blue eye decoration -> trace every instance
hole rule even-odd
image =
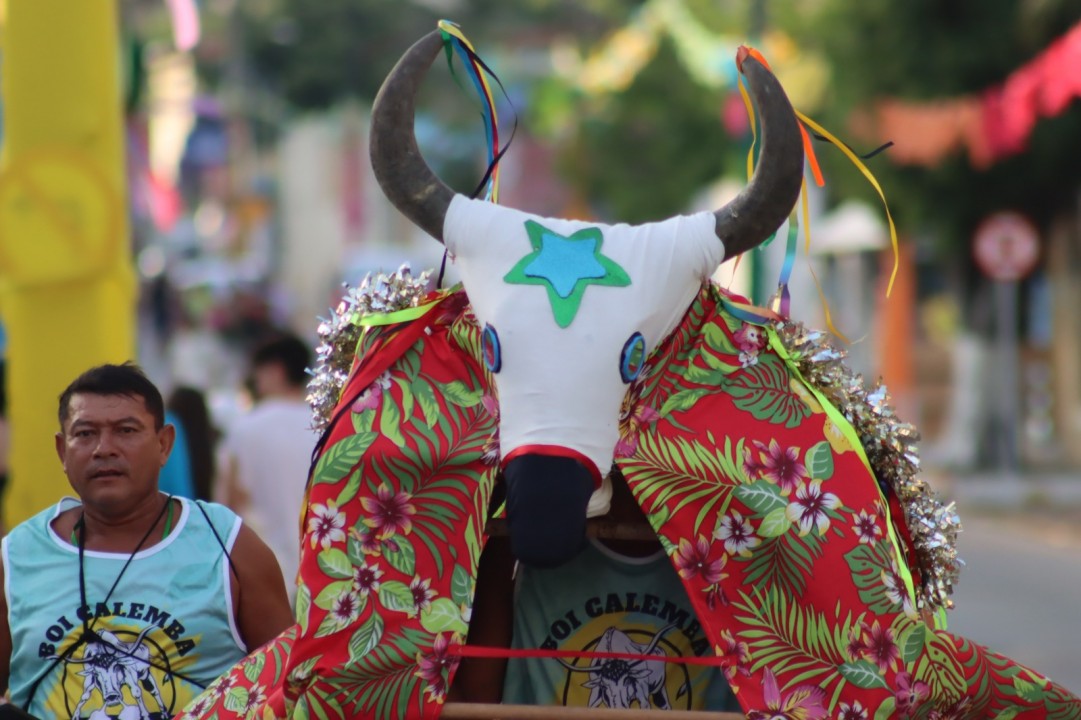
[[[621,378],[625,384],[629,384],[639,376],[644,366],[645,354],[645,340],[640,332],[635,332],[628,340],[621,351],[620,364]]]
[[[488,370],[493,373],[498,373],[501,368],[501,351],[499,339],[495,329],[490,324],[486,324],[482,332],[482,336],[481,340],[483,360]]]

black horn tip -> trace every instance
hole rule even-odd
[[[724,242],[727,256],[734,256],[760,244],[782,224],[797,201],[802,183],[804,158],[802,137],[795,113],[780,83],[769,69],[747,48],[741,47],[737,53],[737,66],[746,77],[761,119],[762,131],[762,150],[752,181],[735,199],[716,212],[716,234]]]

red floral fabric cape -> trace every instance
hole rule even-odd
[[[751,719],[1020,718],[1081,719],[1081,701],[1036,672],[923,621],[916,610],[899,532],[850,425],[798,376],[768,328],[747,325],[722,309],[722,290],[709,286],[700,295],[677,330],[655,353],[625,399],[617,463],[667,551],[744,709]],[[462,291],[445,293],[431,311],[411,323],[368,328],[360,340],[354,367],[310,480],[295,627],[245,659],[188,706],[184,718],[437,718],[457,665],[452,649],[466,637],[488,503],[497,472],[497,407],[493,384],[481,360],[479,332]]]

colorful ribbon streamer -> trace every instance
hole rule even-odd
[[[812,129],[815,138],[830,142],[843,152],[868,180],[879,194],[886,212],[894,255],[894,264],[887,290],[887,298],[891,293],[899,265],[899,251],[896,230],[881,186],[856,153],[851,148],[801,112],[795,110],[803,143],[806,161],[817,186],[822,187],[825,183],[808,128]],[[788,288],[797,248],[796,238],[800,224],[795,213],[790,217],[789,232],[784,262],[778,283],[778,288],[769,309],[740,303],[724,303],[731,313],[749,322],[760,322],[773,316],[788,317],[790,306],[790,294]],[[742,45],[737,52],[737,83],[749,117],[752,139],[747,158],[748,181],[754,174],[754,155],[757,143],[757,123],[753,105],[742,81],[743,62],[750,56],[770,70],[770,65],[758,50]],[[809,258],[810,244],[809,212],[805,180],[801,189],[800,201],[805,239],[805,253],[808,257],[808,266],[823,306],[825,321],[830,332],[845,343],[851,342],[834,325],[827,299]],[[883,150],[884,146],[866,157],[872,156]]]
[[[470,42],[461,31],[458,25],[448,20],[439,20],[438,27],[444,39],[444,48],[452,75],[454,75],[453,56],[457,55],[482,102],[482,112],[487,148],[488,170],[474,194],[476,198],[484,188],[484,199],[498,204],[499,180],[499,161],[507,147],[499,148],[498,117],[493,94],[485,75],[490,75],[499,83],[498,79],[481,60]]]

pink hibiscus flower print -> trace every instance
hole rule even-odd
[[[913,605],[906,584],[899,571],[895,562],[891,560],[889,571],[883,570],[881,573],[881,578],[886,588],[887,595],[894,604],[901,605],[906,615],[913,616]]]
[[[734,333],[733,338],[737,347],[743,351],[756,353],[765,348],[767,341],[767,337],[763,328],[752,324],[744,323],[739,330]]]
[[[392,383],[389,371],[385,371],[373,381],[374,382],[362,392],[354,402],[351,408],[352,412],[359,413],[369,409],[376,409],[380,406],[383,394],[385,390],[389,389]]]
[[[726,606],[730,605],[730,600],[719,583],[708,586],[703,589],[707,606],[711,611],[716,609],[717,605]],[[728,574],[722,573],[720,579],[728,578]]]
[[[786,695],[782,696],[775,677],[770,669],[766,669],[764,675],[764,699],[767,706],[766,710],[752,710],[747,716],[747,720],[826,720],[827,712],[823,704],[826,695],[822,688],[809,685],[798,686]]]
[[[750,550],[759,545],[761,541],[754,532],[753,527],[748,520],[744,519],[738,511],[733,511],[722,519],[720,527],[714,532],[714,538],[723,541],[727,552],[733,555],[738,554],[745,557],[752,555]]]
[[[971,701],[971,697],[965,696],[944,709],[938,709],[932,710],[928,716],[928,720],[963,720],[968,717],[969,707]]]
[[[799,448],[795,447],[782,448],[775,439],[771,439],[768,447],[761,455],[761,463],[763,476],[780,488],[782,495],[788,496],[792,490],[796,489],[807,476],[806,467],[799,460]]]
[[[223,698],[236,685],[237,681],[235,677],[231,674],[226,674],[214,681],[209,688],[211,697],[217,702]]]
[[[356,591],[351,588],[333,600],[328,614],[337,629],[344,628],[355,622],[359,616],[362,605]]]
[[[737,641],[731,632],[724,629],[721,634],[722,646],[715,647],[715,653],[719,656],[730,659],[730,663],[723,668],[725,676],[730,684],[734,683],[739,675],[750,677],[751,673],[749,668],[751,659],[748,644],[742,641]]]
[[[767,338],[764,330],[757,326],[745,323],[732,337],[739,350],[739,359],[742,367],[746,368],[757,364],[759,352],[767,345]]]
[[[794,500],[788,504],[785,514],[790,521],[799,525],[801,536],[808,534],[813,528],[817,528],[819,535],[824,535],[830,526],[830,518],[826,511],[840,506],[840,500],[835,494],[821,491],[822,480],[815,480],[810,483],[801,486],[797,489]]]
[[[874,545],[883,533],[882,528],[878,523],[878,519],[876,515],[872,514],[868,514],[865,510],[861,510],[858,515],[853,514],[853,531],[858,535],[860,544]]]
[[[844,702],[839,703],[838,708],[838,720],[868,720],[868,712],[857,699],[851,705]]]
[[[450,674],[459,662],[459,657],[449,655],[450,638],[442,633],[438,633],[435,638],[431,652],[427,653],[418,652],[416,658],[418,667],[414,674],[426,683],[425,692],[430,695],[431,700],[440,704],[444,702],[448,685],[447,681]]]
[[[412,496],[402,491],[396,492],[388,486],[384,485],[377,490],[376,498],[368,497],[361,498],[361,505],[368,516],[363,519],[364,524],[371,528],[378,539],[384,540],[398,534],[408,534],[412,529],[411,516],[416,515],[416,509],[410,501]]]
[[[267,697],[264,689],[261,685],[257,684],[249,689],[246,701],[240,711],[241,715],[247,719],[254,718],[261,707],[266,703]]]
[[[456,293],[450,295],[443,300],[435,311],[437,314],[433,324],[438,325],[449,325],[458,319],[466,305],[467,299],[464,293]]]
[[[409,588],[413,596],[414,608],[413,612],[415,614],[425,611],[431,607],[431,600],[435,598],[435,593],[430,590],[431,579],[422,579],[416,575],[411,582]]]
[[[641,402],[641,393],[646,372],[645,368],[628,390],[622,402],[619,418],[619,439],[615,448],[615,457],[625,458],[633,456],[637,449],[641,432],[656,422],[660,417],[660,413],[655,409]]]
[[[897,712],[903,717],[909,717],[922,701],[929,697],[930,691],[929,685],[922,681],[914,681],[910,673],[902,672],[895,677],[895,696]]]
[[[310,510],[307,529],[311,536],[311,546],[313,550],[320,544],[324,550],[329,549],[333,543],[345,541],[346,535],[344,530],[346,519],[345,513],[339,511],[334,500],[330,500],[325,504],[313,503]]]
[[[867,649],[867,644],[865,638],[869,629],[865,624],[861,623],[860,625],[850,628],[848,634],[848,642],[846,646],[846,650],[850,659],[854,661],[858,660],[862,658]]]
[[[888,669],[894,669],[900,659],[900,651],[895,641],[893,630],[887,626],[882,626],[876,619],[867,636],[867,647],[864,655],[877,664],[880,671],[884,673]]]
[[[358,593],[361,598],[367,597],[371,592],[378,592],[383,571],[377,567],[373,567],[366,564],[353,567],[353,589]]]
[[[209,695],[204,694],[195,699],[195,701],[184,709],[185,713],[191,716],[198,717],[207,711],[210,707],[212,703],[211,698]]]
[[[755,453],[750,447],[744,446],[742,469],[743,473],[747,480],[752,482],[760,477],[763,469],[763,467]],[[763,451],[766,448],[760,444],[756,442]]]
[[[710,585],[716,584],[722,577],[722,571],[726,563],[726,559],[723,555],[715,560],[709,561],[710,543],[704,536],[699,535],[694,543],[684,537],[680,539],[675,560],[679,575],[685,579],[690,579],[701,576],[705,584]]]
[[[366,555],[374,555],[380,553],[382,545],[381,541],[371,529],[365,526],[349,528],[348,534],[360,547],[361,552]]]

